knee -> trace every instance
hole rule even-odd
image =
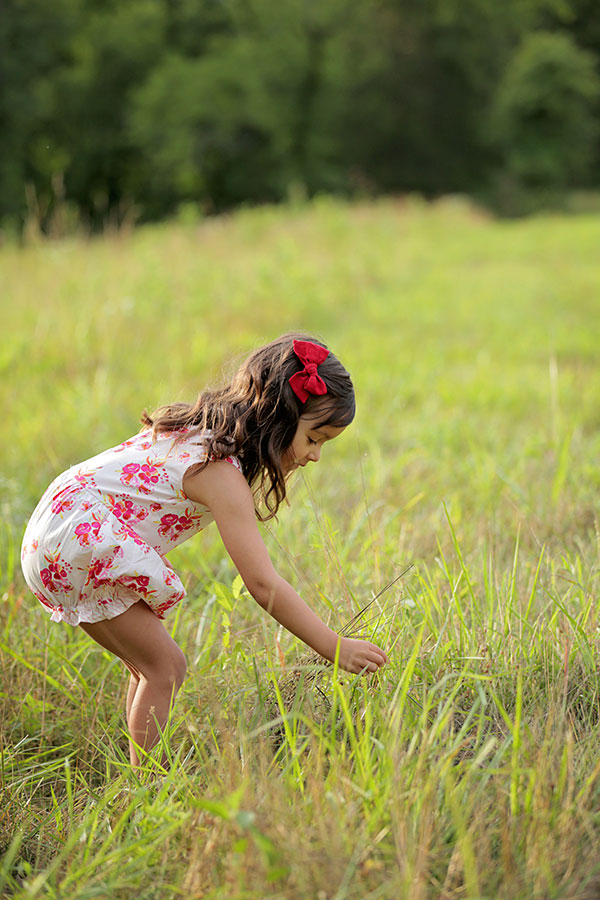
[[[168,652],[162,654],[149,665],[144,668],[143,677],[156,689],[166,692],[177,692],[185,679],[187,668],[186,658],[178,646],[174,642]]]
[[[187,661],[185,656],[179,647],[176,647],[172,660],[172,679],[177,691],[180,688],[184,681],[187,673]]]
[[[174,644],[168,657],[161,666],[161,672],[162,680],[166,681],[169,688],[173,689],[177,692],[185,679],[187,670],[187,662],[184,654],[178,646]]]

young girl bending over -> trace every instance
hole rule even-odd
[[[150,750],[166,723],[171,704],[185,677],[186,658],[161,622],[166,612],[186,595],[181,581],[164,554],[215,520],[225,546],[251,595],[272,617],[330,662],[339,654],[339,666],[352,673],[374,672],[387,661],[385,653],[371,642],[338,636],[311,610],[291,586],[275,571],[257,526],[257,516],[263,521],[273,517],[286,496],[286,478],[297,468],[319,460],[324,443],[338,436],[354,418],[355,404],[351,378],[336,357],[321,343],[301,335],[285,335],[251,354],[225,389],[202,392],[194,405],[178,403],[142,416],[143,429],[136,436],[66,471],[51,484],[32,515],[22,542],[22,567],[29,587],[55,620],[80,627],[99,644],[119,657],[131,673],[126,705],[131,763],[140,764],[139,748]],[[255,495],[267,509],[262,516],[255,509]]]

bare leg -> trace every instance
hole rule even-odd
[[[136,692],[140,682],[139,674],[132,671],[131,673],[126,702],[126,715],[128,727],[129,728],[131,711]]]
[[[121,658],[132,673],[127,699],[127,721],[130,734],[130,757],[132,765],[140,765],[136,744],[148,751],[157,743],[160,729],[164,728],[175,696],[184,680],[186,664],[184,655],[179,647],[172,639],[161,622],[143,601],[139,601],[122,614],[114,618],[95,623],[81,623],[80,627],[98,643]]]

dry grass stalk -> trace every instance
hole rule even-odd
[[[312,651],[299,657],[294,668],[277,682],[282,704],[286,712],[290,712],[298,700],[301,690],[300,704],[303,709],[310,712],[316,721],[322,721],[329,712],[331,705],[331,700],[322,685],[322,680],[332,669],[334,663],[324,660],[317,652]],[[369,639],[368,633],[375,622],[379,625],[394,620],[399,602],[399,598],[377,609],[374,615],[369,616],[370,611],[383,594],[407,574],[413,566],[412,563],[386,585],[339,630],[339,634],[345,637]],[[273,687],[267,703],[268,712],[276,718],[282,713]]]

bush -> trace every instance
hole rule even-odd
[[[559,189],[585,184],[593,158],[598,129],[594,106],[600,96],[600,80],[595,70],[594,57],[577,46],[570,36],[563,33],[538,32],[529,35],[514,55],[498,87],[492,111],[492,130],[502,150],[505,174],[526,188]]]

